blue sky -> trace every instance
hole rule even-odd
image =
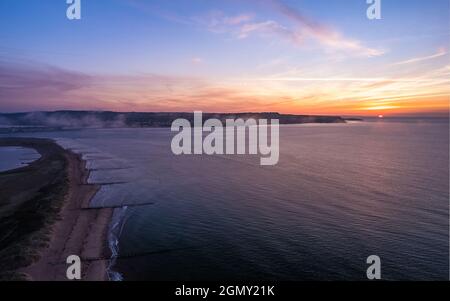
[[[82,20],[70,22],[66,17],[66,0],[1,0],[0,5],[0,62],[15,70],[29,68],[36,70],[45,66],[64,71],[86,76],[83,83],[59,95],[41,95],[61,98],[62,104],[55,106],[44,101],[30,104],[29,109],[77,108],[73,94],[95,100],[95,106],[82,99],[78,104],[79,108],[117,109],[123,106],[115,100],[109,100],[109,91],[116,89],[127,102],[145,110],[162,109],[172,110],[196,108],[210,111],[215,108],[199,98],[211,95],[216,102],[222,90],[224,95],[218,108],[225,110],[267,110],[278,109],[274,103],[290,102],[290,106],[280,105],[279,110],[297,112],[339,112],[338,101],[350,104],[341,108],[349,114],[347,107],[356,105],[355,97],[371,100],[373,95],[363,95],[361,84],[326,81],[326,87],[313,94],[323,83],[310,82],[310,79],[350,78],[370,78],[389,83],[390,89],[382,89],[374,102],[393,97],[394,90],[406,91],[409,78],[429,74],[436,85],[422,84],[424,90],[414,92],[418,95],[428,95],[432,105],[428,108],[424,107],[424,99],[420,100],[420,107],[435,111],[437,97],[443,98],[448,91],[444,89],[441,77],[446,76],[449,63],[449,1],[445,0],[382,0],[382,20],[368,20],[366,16],[366,0],[222,0],[176,0],[172,1],[134,0],[82,0]],[[30,97],[19,91],[10,91],[9,98],[0,107],[2,111],[26,110]],[[167,98],[175,98],[177,105],[156,103],[152,99],[163,100],[167,82],[171,85]],[[374,103],[373,108],[380,107],[380,111],[402,109],[407,105],[378,105]],[[14,105],[13,96],[18,96],[20,105]],[[359,106],[357,111],[365,107],[371,108],[369,103]],[[205,86],[209,88],[208,93],[199,89]],[[21,84],[30,85],[28,77]],[[185,100],[181,99],[187,92],[191,93]],[[250,103],[247,107],[236,103]],[[313,102],[301,101],[302,97]]]

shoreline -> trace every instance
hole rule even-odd
[[[42,213],[44,221],[40,228],[34,229],[28,234],[32,237],[36,233],[41,233],[40,237],[44,243],[27,246],[33,254],[32,258],[28,258],[28,264],[19,268],[14,272],[27,280],[40,281],[48,281],[53,280],[62,281],[66,280],[66,270],[69,265],[65,263],[69,255],[78,255],[81,259],[81,280],[94,281],[104,281],[108,280],[107,270],[111,253],[108,242],[108,235],[113,212],[112,208],[98,209],[86,209],[101,186],[87,183],[90,171],[86,169],[86,163],[79,155],[64,149],[52,140],[42,139],[10,138],[8,139],[0,139],[0,146],[14,146],[31,147],[40,153],[41,158],[25,167],[0,173],[0,177],[5,175],[9,177],[16,175],[21,176],[28,173],[36,173],[45,166],[60,164],[56,171],[52,169],[48,177],[55,175],[55,178],[47,183],[36,183],[38,178],[30,180],[30,188],[33,184],[42,186],[28,196],[26,203],[38,196],[47,199],[50,207],[53,211],[53,215]],[[59,195],[54,195],[53,190],[61,191]],[[42,195],[42,191],[49,192],[49,195]],[[20,191],[20,182],[16,188]],[[64,180],[59,179],[64,175]]]

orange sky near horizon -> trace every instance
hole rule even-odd
[[[450,81],[446,78],[450,68],[445,68],[444,72],[433,78],[403,79],[359,79],[343,78],[339,79],[297,78],[218,80],[213,81],[195,78],[163,78],[155,76],[127,77],[112,77],[98,78],[96,84],[73,91],[66,95],[67,99],[74,99],[73,108],[79,108],[79,104],[76,100],[80,98],[92,100],[82,109],[95,109],[102,110],[106,106],[109,110],[122,111],[187,111],[200,110],[206,112],[277,112],[291,114],[379,116],[416,115],[448,115],[450,98]]]

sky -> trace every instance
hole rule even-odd
[[[17,112],[47,110],[179,111],[230,112],[274,112],[300,114],[386,116],[393,115],[448,115],[450,94],[450,0],[381,0],[381,20],[368,20],[366,13],[368,5],[364,0],[81,0],[81,20],[70,20],[66,18],[67,0],[1,0],[0,6],[0,112]]]

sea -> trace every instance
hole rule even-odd
[[[284,125],[280,127],[280,159],[276,166],[260,166],[260,155],[186,155],[176,156],[171,151],[171,140],[174,134],[167,128],[86,129],[13,134],[20,137],[39,137],[55,139],[60,145],[82,155],[90,171],[89,182],[102,185],[90,204],[95,207],[122,206],[115,210],[108,237],[113,256],[109,261],[110,280],[228,280],[232,281],[367,280],[367,258],[374,254],[381,259],[381,275],[383,280],[449,280],[449,120],[439,118],[387,118],[343,124]],[[8,159],[0,149],[1,162]],[[0,137],[13,136],[3,133]]]
[[[0,147],[0,172],[2,172],[27,166],[30,163],[40,158],[39,153],[33,149],[20,147]]]

